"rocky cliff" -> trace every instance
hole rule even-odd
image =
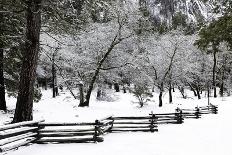
[[[140,4],[144,7],[145,7],[148,12],[151,19],[154,23],[155,24],[159,25],[164,24],[169,27],[171,26],[182,25],[194,24],[203,23],[207,22],[215,18],[216,14],[215,15],[214,10],[218,5],[220,8],[223,0],[140,0]]]

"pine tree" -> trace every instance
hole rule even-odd
[[[23,59],[21,72],[20,76],[19,91],[17,99],[16,108],[14,117],[13,122],[18,122],[32,120],[33,100],[34,85],[36,74],[36,69],[38,57],[39,49],[39,43],[41,24],[41,4],[42,0],[31,0],[25,2],[26,6],[26,17],[27,21],[26,34],[25,51],[23,53]]]
[[[213,55],[213,61],[214,59],[213,68],[213,76],[212,83],[214,90],[214,97],[217,97],[216,90],[216,84],[217,86],[216,79],[216,71],[217,57],[217,53],[220,52],[219,48],[221,43],[225,41],[232,50],[232,35],[231,37],[232,29],[232,16],[230,12],[228,12],[223,16],[218,19],[219,20],[214,21],[204,28],[199,32],[200,39],[197,40],[195,44],[201,49],[205,51],[210,54],[211,52]]]
[[[4,110],[4,111],[8,110],[6,108],[5,91],[5,85],[4,81],[3,68],[3,50],[4,49],[0,48],[0,110]]]
[[[24,20],[22,20],[22,15],[23,9],[21,5],[20,6],[21,2],[20,0],[2,0],[0,3],[0,20],[1,18],[0,27],[0,109],[2,110],[6,110],[5,89],[9,88],[10,92],[15,90],[17,89],[12,89],[12,85],[8,87],[8,82],[7,84],[8,79],[4,79],[5,74],[6,74],[11,77],[15,77],[12,75],[17,74],[17,70],[12,70],[12,69],[15,64],[15,59],[9,55],[12,55],[9,53],[14,53],[15,56],[19,52],[14,50],[14,47],[18,46],[23,38],[22,32],[24,28]]]

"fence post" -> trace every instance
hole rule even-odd
[[[183,122],[183,117],[184,119],[183,114],[183,113],[181,109],[179,107],[177,108],[176,109],[176,113],[175,113],[177,121],[177,124],[182,124]]]
[[[211,104],[212,108],[211,112],[214,114],[217,114],[218,111],[217,106]]]
[[[151,118],[150,123],[151,121],[150,127],[150,131],[153,132],[155,131],[154,128],[156,124],[157,120],[155,119],[157,119],[155,115],[154,113],[153,115],[153,110],[149,116],[151,116]]]
[[[179,109],[178,119],[178,123],[181,124],[183,123],[183,114],[181,109]]]
[[[102,142],[103,140],[103,138],[99,137],[100,135],[101,133],[102,135],[101,126],[100,127],[101,124],[99,120],[95,120],[94,136],[93,137],[95,143],[98,142]]]
[[[95,124],[94,133],[94,137],[93,135],[94,142],[97,142],[97,139],[99,131],[98,132],[99,128],[99,121],[97,120],[95,120]]]
[[[195,113],[196,117],[196,119],[200,118],[200,111],[199,107],[195,107],[196,111]]]
[[[111,117],[112,122],[111,123],[111,127],[110,127],[108,132],[110,132],[111,134],[114,123],[114,119],[115,118]]]
[[[37,131],[36,129],[37,135],[35,136],[36,138],[35,142],[39,140],[40,138],[41,140],[40,130],[45,128],[45,126],[41,126],[40,123],[44,121],[42,121],[37,123],[36,122],[36,127],[38,127]]]

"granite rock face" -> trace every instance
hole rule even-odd
[[[200,23],[209,21],[215,18],[214,8],[218,5],[219,7],[223,0],[140,0],[140,2],[141,6],[146,8],[149,13],[149,15],[153,22],[158,25],[164,24],[168,26],[172,26],[173,22],[174,22],[178,20],[182,20],[182,22],[186,24],[195,23]]]

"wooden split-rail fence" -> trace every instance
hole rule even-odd
[[[197,107],[194,109],[181,109],[177,108],[175,113],[163,113],[157,114],[151,113],[146,116],[116,117],[110,116],[103,119],[97,120],[95,122],[83,123],[47,123],[43,121],[30,121],[0,126],[0,152],[2,152],[17,148],[21,146],[26,145],[32,143],[37,143],[41,144],[46,143],[80,143],[103,142],[103,134],[114,132],[128,132],[126,131],[134,132],[138,131],[147,132],[158,132],[158,125],[165,124],[179,124],[183,123],[185,118],[194,118],[196,119],[201,118],[202,115],[207,114],[218,114],[218,107],[214,105],[210,104],[209,106],[201,107]]]
[[[0,152],[2,152],[17,148],[23,145],[26,145],[30,143],[36,142],[38,139],[39,123],[43,121],[26,121],[28,122],[23,122],[6,125],[0,126]]]

